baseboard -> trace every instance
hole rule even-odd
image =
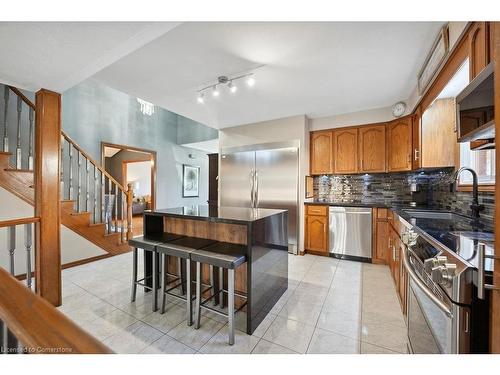
[[[121,255],[119,254],[112,254],[108,253],[101,255],[97,256],[79,260],[67,263],[62,265],[62,269],[65,269],[70,268],[89,263],[103,259],[111,257],[117,255]],[[26,273],[21,274],[15,275],[15,278],[19,280],[20,281],[22,281],[26,279]],[[33,279],[35,276],[34,272],[31,272]]]

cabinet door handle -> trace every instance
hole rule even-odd
[[[417,160],[419,159],[419,151],[416,147],[414,150],[414,159]]]
[[[395,247],[393,244],[392,249],[393,257],[393,261],[396,261],[396,254]]]

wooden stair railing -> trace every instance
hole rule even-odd
[[[120,233],[120,243],[124,243],[133,237],[132,226],[132,200],[133,192],[132,185],[128,184],[126,188],[115,179],[74,141],[62,130],[61,145],[61,198],[63,202],[74,201],[76,214],[88,214],[93,224],[105,224],[107,234]]]
[[[34,128],[35,106],[19,89],[5,84],[3,96],[4,106],[1,134],[2,140],[2,152],[12,152],[13,161],[11,164],[13,169],[23,171],[33,171],[34,167]],[[9,106],[11,93],[15,96],[16,104],[15,129],[10,129]],[[28,122],[27,128],[23,128],[23,119]],[[28,116],[23,116],[23,111],[24,107],[28,112]],[[15,137],[9,137],[15,131]]]
[[[0,231],[7,231],[7,248],[9,255],[8,264],[9,272],[0,266],[0,354],[17,353],[110,353],[109,349],[100,342],[81,329],[44,299],[33,292],[32,273],[36,272],[32,259],[34,247],[32,239],[33,225],[38,225],[40,218],[36,217],[31,217],[2,221],[0,221]],[[26,287],[15,276],[15,256],[20,254],[16,252],[16,230],[17,226],[24,226],[25,265]]]
[[[125,187],[115,179],[74,141],[61,130],[60,153],[60,164],[61,218],[64,225],[111,254],[117,254],[128,250],[127,242],[133,235],[132,224],[132,200],[133,192],[131,184]],[[3,106],[0,118],[0,185],[30,204],[35,205],[34,176],[34,162],[39,154],[34,141],[36,133],[35,128],[36,107],[19,89],[5,84],[0,92],[0,102]]]

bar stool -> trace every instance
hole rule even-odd
[[[159,273],[158,270],[156,246],[164,241],[173,240],[181,238],[182,236],[165,233],[157,237],[137,236],[128,241],[129,246],[133,247],[133,268],[132,272],[133,274],[131,298],[131,302],[134,302],[136,298],[137,285],[141,286],[148,290],[153,292],[152,312],[157,310],[158,301],[156,292],[158,288],[157,282]],[[152,257],[152,275],[146,275],[146,269],[144,269],[144,277],[138,280],[138,249],[143,249],[144,253],[144,260],[146,257],[147,252],[150,252]],[[152,279],[151,286],[146,284],[149,279]]]
[[[166,294],[182,300],[186,300],[187,310],[187,325],[192,326],[192,307],[191,274],[191,253],[196,250],[217,242],[213,240],[191,237],[183,237],[183,238],[163,243],[157,244],[156,249],[160,257],[161,271],[161,304],[160,313],[164,315],[166,302]],[[168,272],[168,256],[176,257],[179,261],[179,275],[174,275]],[[176,294],[171,291],[181,286],[181,295]],[[182,265],[182,260],[185,260],[185,267],[186,271],[184,276]],[[175,278],[168,283],[168,276]],[[168,284],[177,283],[169,289]],[[214,288],[212,281],[209,289]]]
[[[234,303],[235,295],[247,299],[247,296],[235,292],[235,269],[242,264],[246,262],[246,246],[222,242],[219,242],[195,251],[191,253],[191,261],[196,262],[196,296],[195,319],[195,329],[200,328],[201,312],[201,308],[203,308],[224,316],[228,318],[229,338],[229,345],[234,345],[234,323],[235,307]],[[209,264],[210,266],[217,267],[221,270],[227,269],[228,279],[228,288],[225,290],[221,282],[218,290],[213,292],[211,296],[201,302],[201,264]],[[208,306],[207,302],[212,299],[217,295],[222,296],[224,292],[228,294],[228,304],[227,313]],[[241,305],[237,311],[244,307],[247,302]]]

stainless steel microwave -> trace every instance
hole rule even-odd
[[[457,116],[457,129],[459,142],[466,142],[481,139],[489,139],[495,137],[494,132],[494,70],[493,63],[491,63],[482,70],[456,98]]]

